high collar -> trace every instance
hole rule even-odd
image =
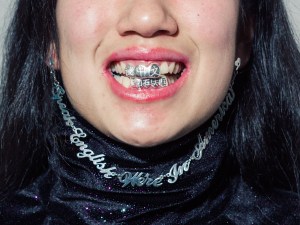
[[[61,142],[60,146],[52,155],[50,160],[50,165],[52,169],[61,182],[59,190],[56,194],[61,199],[82,199],[87,209],[94,211],[100,207],[103,220],[110,221],[127,221],[127,219],[134,218],[149,213],[162,211],[173,207],[181,207],[195,201],[206,201],[208,191],[213,192],[216,181],[220,182],[220,171],[228,148],[225,135],[222,129],[216,131],[205,150],[201,159],[191,163],[189,171],[180,176],[175,183],[164,182],[161,186],[157,187],[142,185],[144,186],[132,185],[122,186],[116,177],[108,179],[102,175],[90,159],[77,157],[80,152],[80,148],[69,141],[73,131],[68,126],[61,125],[57,131],[57,135]],[[84,142],[95,155],[106,155],[104,163],[108,167],[115,167],[120,171],[130,171],[133,175],[137,172],[149,173],[152,177],[157,177],[168,172],[173,165],[182,165],[191,155],[198,140],[198,133],[204,133],[207,127],[206,124],[177,140],[157,146],[149,148],[138,148],[119,142],[108,137],[95,129],[86,121],[73,111],[76,117],[75,126],[81,128],[88,136],[84,138]]]

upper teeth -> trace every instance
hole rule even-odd
[[[110,67],[111,71],[118,74],[127,76],[148,77],[158,77],[159,75],[174,74],[178,74],[183,71],[183,66],[181,63],[173,62],[163,62],[159,63],[155,63],[148,65],[143,64],[133,65],[133,63],[117,62],[118,63],[113,63]]]
[[[133,76],[144,78],[146,77],[153,78],[160,76],[160,68],[157,64],[153,64],[149,66],[141,65],[139,65],[135,67],[130,65],[127,65],[125,70],[126,76],[128,76],[135,77]]]

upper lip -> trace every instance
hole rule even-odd
[[[105,62],[103,68],[108,69],[111,63],[114,62],[129,60],[146,61],[160,61],[179,62],[183,63],[187,68],[188,66],[188,57],[183,54],[173,50],[162,48],[156,48],[136,47],[132,47],[130,48],[122,49],[111,54]]]

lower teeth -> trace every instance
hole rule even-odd
[[[171,81],[169,77],[169,79],[165,76],[161,75],[160,77],[156,78],[147,78],[133,77],[119,76],[117,75],[113,77],[122,85],[127,88],[147,89],[148,88],[161,88],[166,87],[169,85],[174,82],[174,78],[173,81],[172,83]]]
[[[141,79],[137,78],[133,79],[131,83],[131,87],[139,88],[155,88],[164,87],[168,86],[168,82],[167,78],[163,77],[159,78],[151,78]]]

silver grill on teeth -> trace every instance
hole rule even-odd
[[[139,88],[148,88],[152,87],[153,88],[164,87],[168,86],[168,81],[166,77],[163,77],[159,78],[146,78],[142,79],[136,78],[131,80],[131,87]]]
[[[127,88],[131,87],[132,88],[142,89],[153,88],[160,88],[167,87],[180,77],[180,75],[170,76],[165,76],[163,71],[158,64],[153,63],[149,65],[140,64],[135,66],[128,64],[127,63],[126,68],[124,64],[123,70],[125,74],[120,73],[121,70],[119,69],[116,70],[114,66],[111,68],[114,78],[121,84]],[[179,64],[177,68],[177,71],[179,71]]]
[[[160,76],[160,68],[157,64],[153,64],[148,66],[143,65],[139,65],[135,66],[135,67],[131,65],[127,65],[125,70],[126,76],[131,77],[149,78],[156,78]]]

